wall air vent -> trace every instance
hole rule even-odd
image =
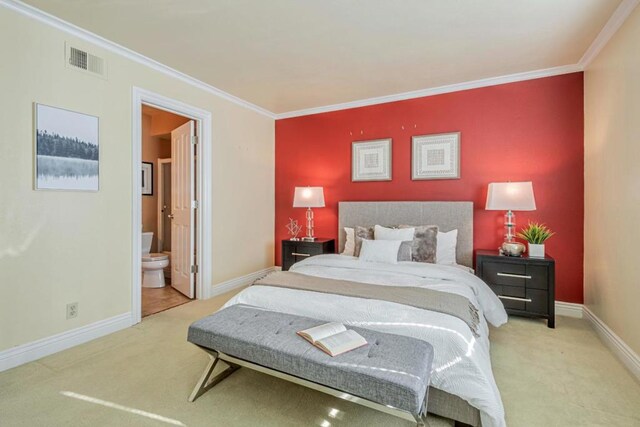
[[[106,61],[102,58],[92,54],[83,49],[72,46],[68,43],[66,43],[65,56],[65,60],[66,66],[93,75],[106,79],[107,76],[106,71]]]

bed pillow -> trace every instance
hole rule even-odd
[[[374,225],[374,236],[375,240],[401,240],[402,242],[398,254],[398,262],[407,261],[412,261],[412,243],[415,232],[415,228],[402,228],[404,229],[385,227],[378,225]]]
[[[384,227],[379,225],[375,225],[374,230],[374,234],[375,240],[390,240],[411,241],[414,239],[415,228],[392,228]]]
[[[354,239],[355,243],[354,248],[354,256],[359,257],[363,240],[374,240],[374,227],[368,227],[356,226],[354,229]]]
[[[457,238],[458,230],[455,229],[448,232],[444,232],[438,231],[437,236],[436,261],[437,264],[452,265],[456,265],[456,256]]]
[[[412,261],[412,246],[413,242],[411,241],[403,241],[400,246],[398,253],[397,261],[399,262],[403,262]]]
[[[402,243],[402,240],[379,240],[363,239],[362,241],[359,259],[360,261],[371,262],[378,262],[392,264],[397,264],[399,249]]]
[[[355,246],[355,232],[354,228],[348,227],[344,227],[344,230],[346,234],[346,240],[344,248],[342,255],[354,256]]]
[[[412,261],[416,262],[435,263],[436,259],[437,239],[438,227],[434,225],[424,226],[414,226],[402,225],[398,228],[415,228],[414,238],[412,244]]]

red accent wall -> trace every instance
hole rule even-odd
[[[281,265],[281,239],[288,238],[285,226],[290,216],[304,224],[304,209],[292,208],[294,186],[324,186],[326,207],[314,209],[316,236],[337,238],[337,202],[342,201],[473,201],[475,206],[474,221],[474,248],[497,248],[503,239],[503,212],[484,210],[488,182],[533,181],[538,210],[530,212],[517,212],[518,229],[530,219],[543,222],[558,233],[547,242],[547,252],[556,259],[556,300],[583,303],[583,217],[584,212],[583,121],[583,73],[558,76],[377,105],[280,120],[276,121],[276,167],[275,171],[276,205],[276,264]],[[461,131],[461,180],[411,181],[411,136]],[[351,182],[351,141],[385,138],[393,138],[393,180],[388,182]]]

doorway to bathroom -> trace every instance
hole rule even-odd
[[[189,118],[147,105],[142,105],[142,186],[141,191],[142,203],[142,318],[188,302],[195,297],[195,275],[190,270],[195,258],[194,231],[196,210],[192,208],[192,194],[195,187],[195,146],[192,141],[196,136],[195,122]]]
[[[134,266],[132,300],[132,323],[138,323],[142,318],[188,302],[195,298],[208,298],[208,289],[202,285],[208,282],[210,275],[210,264],[205,257],[210,253],[210,238],[204,237],[209,228],[203,218],[210,218],[210,208],[209,195],[202,189],[210,187],[210,151],[210,113],[134,87],[133,153],[134,161],[134,187],[136,191],[133,206],[133,241]]]

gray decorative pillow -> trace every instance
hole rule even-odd
[[[436,259],[437,239],[438,227],[434,225],[424,226],[414,226],[402,225],[398,228],[410,228],[415,227],[414,239],[412,243],[412,259],[414,262],[435,263]]]
[[[413,242],[411,241],[403,241],[401,244],[399,249],[397,261],[399,262],[406,261],[412,261],[412,246]]]
[[[362,245],[362,239],[374,240],[374,227],[368,227],[356,226],[354,229],[355,244],[354,253],[354,257],[359,257]]]

